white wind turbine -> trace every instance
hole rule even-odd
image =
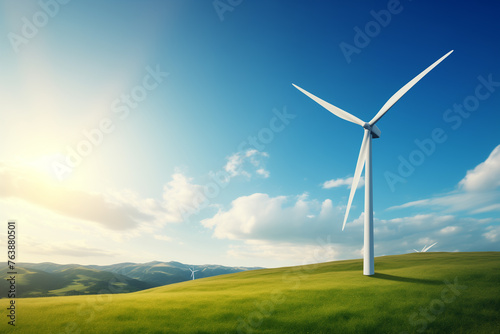
[[[191,277],[193,281],[195,278],[195,277],[194,273],[198,271],[199,270],[194,270],[194,268],[189,268],[189,269],[191,272]]]
[[[372,138],[379,138],[381,133],[380,129],[375,125],[386,112],[411,88],[430,71],[453,52],[452,50],[431,65],[395,93],[382,107],[369,123],[365,122],[345,111],[317,97],[294,84],[293,86],[335,115],[343,119],[359,125],[364,128],[364,135],[356,166],[342,229],[344,229],[349,213],[351,205],[364,166],[366,163],[365,178],[365,199],[364,222],[364,256],[363,275],[374,275],[374,251],[373,228],[373,205],[372,182]]]
[[[432,247],[436,244],[438,243],[436,241],[435,243],[429,246],[425,245],[422,249],[423,250],[419,251],[415,249],[412,249],[416,252],[426,252]]]

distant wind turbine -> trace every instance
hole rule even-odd
[[[366,163],[365,178],[365,199],[364,222],[364,256],[363,275],[374,275],[374,251],[373,228],[373,205],[372,182],[372,138],[379,138],[381,134],[380,129],[375,125],[386,112],[411,88],[430,71],[453,52],[452,50],[439,59],[400,89],[386,102],[369,123],[365,122],[355,116],[317,97],[294,84],[293,86],[335,115],[343,119],[359,125],[364,128],[364,135],[356,166],[352,185],[343,224],[342,230],[344,230],[354,195],[358,185],[363,169]]]
[[[421,252],[426,252],[432,247],[436,244],[438,243],[436,241],[435,243],[429,246],[425,245],[422,249],[423,250],[419,251],[415,249],[413,249],[414,251],[418,253]]]
[[[195,278],[195,277],[194,273],[198,271],[199,270],[194,270],[194,268],[189,268],[190,272],[191,270],[191,276],[193,281]]]

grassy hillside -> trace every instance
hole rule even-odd
[[[185,282],[128,294],[17,299],[17,319],[15,332],[6,324],[5,315],[0,325],[0,332],[41,333],[293,333],[500,333],[500,253],[496,252],[478,253],[419,253],[375,258],[376,275],[368,277],[362,275],[362,260],[340,261],[307,266],[249,271]],[[2,299],[0,309],[6,310],[8,300]]]
[[[71,266],[56,272],[46,272],[41,270],[24,268],[20,267],[16,268],[17,273],[16,278],[17,297],[63,296],[87,294],[97,294],[103,291],[117,293],[133,292],[150,288],[154,286],[148,283],[129,278],[122,275],[91,269],[75,266]],[[10,282],[2,279],[0,282],[0,292],[8,291]],[[0,278],[8,277],[7,272],[8,268],[4,265],[0,271]],[[4,292],[0,297],[4,298],[8,296]]]

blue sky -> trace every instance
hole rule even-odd
[[[327,4],[323,1],[68,1],[44,0],[16,3],[2,0],[0,34],[2,38],[0,93],[4,108],[0,115],[0,220],[18,220],[20,261],[96,264],[174,260],[192,264],[216,264],[272,267],[362,257],[363,187],[357,191],[345,231],[340,231],[362,137],[362,128],[334,116],[294,88],[293,83],[368,122],[392,94],[451,49],[455,51],[427,75],[376,124],[382,131],[381,138],[373,141],[375,255],[402,254],[435,242],[434,251],[500,251],[500,150],[498,136],[500,89],[498,4],[492,0],[465,4],[449,1],[335,1]]]

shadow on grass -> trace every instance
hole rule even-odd
[[[379,273],[375,273],[374,275],[368,277],[375,279],[379,279],[395,281],[410,283],[416,283],[432,285],[438,285],[443,284],[443,282],[438,280],[434,280],[415,278],[398,276]]]

